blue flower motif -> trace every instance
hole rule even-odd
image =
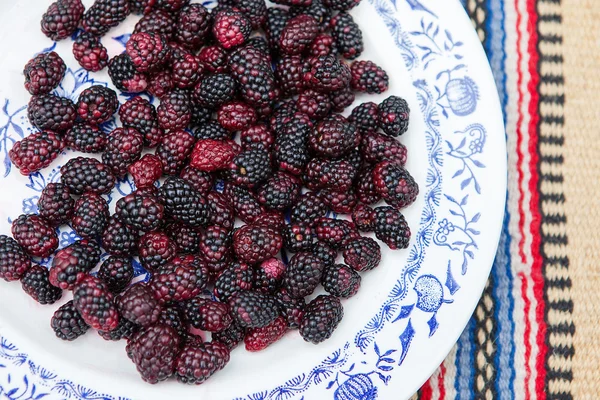
[[[482,140],[480,139],[474,139],[469,145],[469,150],[470,150],[472,154],[481,153],[483,150],[483,146],[484,144]]]
[[[444,218],[443,220],[439,222],[439,227],[436,233],[440,233],[446,235],[450,234],[451,231],[452,233],[455,229],[454,225],[449,221],[447,220],[449,219]]]

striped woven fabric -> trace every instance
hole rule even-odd
[[[448,357],[415,397],[422,399],[558,399],[599,398],[600,366],[584,359],[598,362],[598,330],[598,322],[586,321],[581,327],[596,335],[596,339],[582,340],[574,340],[580,327],[574,317],[574,294],[574,279],[568,226],[574,221],[568,213],[565,190],[569,183],[565,168],[565,160],[568,148],[564,143],[579,133],[571,132],[566,126],[571,115],[565,112],[565,65],[568,53],[580,51],[586,47],[598,57],[598,29],[594,27],[600,15],[598,1],[540,0],[467,0],[465,6],[484,46],[494,73],[505,117],[508,155],[508,186],[506,214],[498,252],[488,284],[469,324]],[[582,44],[573,39],[571,48],[565,45],[564,36],[582,34]],[[599,269],[597,265],[587,276],[598,284]],[[589,145],[598,149],[599,136],[591,134]],[[577,256],[577,268],[585,267],[586,261],[580,252]],[[574,86],[574,97],[581,97],[586,91],[583,84],[580,91]],[[588,285],[590,301],[599,296]],[[574,363],[576,349],[584,364]],[[590,75],[597,91],[598,72],[596,68],[596,76]],[[576,365],[588,367],[577,376]],[[600,182],[592,180],[588,184],[598,187]],[[600,114],[596,103],[596,124]],[[589,234],[598,239],[598,232]],[[584,196],[594,196],[589,190]],[[595,155],[596,169],[600,166]],[[573,166],[581,162],[573,159]],[[596,209],[600,201],[596,196]]]

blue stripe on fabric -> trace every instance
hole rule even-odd
[[[495,305],[495,321],[497,325],[496,352],[494,361],[496,370],[495,388],[497,398],[501,400],[510,400],[514,398],[514,380],[515,376],[514,361],[515,347],[514,340],[514,331],[515,327],[512,318],[514,306],[514,298],[511,290],[513,283],[510,248],[511,239],[508,227],[511,216],[506,208],[497,255],[492,270],[493,287],[492,294]],[[506,83],[507,79],[506,68],[506,46],[504,0],[487,0],[486,39],[484,44],[495,79],[505,121],[508,98]]]
[[[474,336],[475,322],[472,317],[458,340],[457,346],[456,361],[457,373],[455,382],[456,398],[461,400],[473,398],[473,389],[475,364],[474,349]]]

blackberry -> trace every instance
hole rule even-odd
[[[219,44],[225,49],[230,49],[241,45],[248,40],[252,31],[252,27],[251,22],[245,15],[238,11],[231,9],[224,9],[216,12],[213,19],[212,33]]]
[[[210,218],[209,225],[218,225],[230,231],[234,228],[233,227],[235,216],[235,212],[224,195],[215,191],[210,191],[207,196],[207,203],[210,210]],[[241,200],[240,204],[244,202]]]
[[[176,331],[180,338],[185,338],[188,334],[188,330],[189,324],[184,319],[180,310],[178,306],[169,306],[163,308],[158,319],[157,324],[170,326],[172,328]]]
[[[153,33],[163,35],[168,41],[172,37],[176,29],[176,25],[175,20],[171,14],[161,9],[155,9],[142,17],[136,24],[133,31],[133,34],[145,32],[146,33]]]
[[[245,46],[250,46],[261,52],[270,59],[271,59],[270,51],[268,43],[265,37],[261,36],[253,36],[246,42]],[[250,0],[247,2],[258,1],[263,1],[261,0]],[[266,12],[265,17],[266,19]]]
[[[275,294],[280,314],[284,318],[288,327],[293,329],[298,328],[302,319],[306,305],[304,298],[297,298],[290,296],[288,292],[282,288]]]
[[[311,0],[277,0],[273,2],[276,4],[284,5],[292,7],[293,6],[300,8],[304,8],[310,6],[312,2]]]
[[[67,186],[61,183],[49,183],[43,190],[37,203],[39,215],[44,218],[47,222],[53,226],[58,226],[68,222],[71,219],[74,209],[75,202],[71,196]]]
[[[109,61],[108,68],[108,73],[114,86],[122,92],[131,93],[139,93],[144,91],[148,86],[148,79],[146,75],[137,71],[130,57],[125,52],[114,57]]]
[[[378,109],[379,110],[378,119],[380,126],[385,133],[390,136],[395,137],[403,134],[407,131],[409,122],[410,110],[407,101],[397,96],[390,96],[380,103]]]
[[[28,214],[30,215],[23,214],[12,222],[11,232],[13,237],[26,253],[32,256],[39,257],[48,257],[55,251],[58,246],[58,238],[55,229],[44,219],[38,215]],[[22,258],[16,254],[17,248],[10,242],[3,243],[7,248],[8,259],[14,258],[16,260]],[[20,267],[15,266],[17,271],[12,272],[19,275],[25,271]]]
[[[323,4],[322,0],[313,0],[308,4],[294,4],[290,7],[289,12],[290,17],[293,18],[301,14],[309,15],[314,18],[317,22],[320,30],[324,31],[328,28],[332,13],[330,9]],[[307,0],[295,0],[301,2]]]
[[[58,54],[53,51],[48,53],[41,53],[36,56],[27,63],[24,68],[23,73],[25,77],[25,87],[28,92],[33,95],[47,94],[57,87],[64,77],[66,70],[66,66],[64,62]]]
[[[366,232],[373,232],[375,224],[375,211],[367,205],[363,204],[358,204],[355,208],[352,213],[352,220],[357,228],[361,231]]]
[[[308,89],[299,95],[296,104],[298,111],[303,113],[314,120],[320,120],[329,115],[332,106],[329,94],[318,92],[312,89]]]
[[[362,135],[361,144],[361,153],[364,160],[369,163],[376,164],[382,161],[389,161],[404,166],[407,159],[407,150],[405,146],[396,140],[390,137],[374,132],[368,132]]]
[[[259,266],[255,268],[255,277],[253,285],[253,288],[261,292],[273,294],[280,288],[286,268],[286,265],[280,260],[276,258],[271,258],[262,262]]]
[[[163,70],[151,76],[148,83],[147,91],[151,94],[160,99],[164,98],[165,96],[173,90],[175,86],[172,79],[172,75],[170,70]]]
[[[41,21],[41,29],[44,34],[53,41],[57,41],[65,39],[72,35],[77,29],[82,18],[85,8],[80,0],[58,0],[50,5],[47,10],[43,15]]]
[[[278,317],[268,325],[263,327],[250,329],[246,335],[244,341],[246,350],[251,351],[251,352],[264,350],[265,348],[281,339],[287,331],[288,328],[286,320],[282,317]]]
[[[230,131],[237,131],[255,123],[257,119],[255,110],[247,104],[237,101],[226,103],[221,106],[218,111],[218,121],[223,127]]]
[[[83,16],[82,22],[82,26],[85,31],[97,36],[102,36],[108,32],[111,28],[116,26],[126,19],[130,12],[129,4],[129,0],[95,0],[91,7],[88,8]]]
[[[143,196],[134,192],[118,200],[116,204],[116,214],[120,220],[128,226],[138,231],[149,232],[158,229],[161,225],[164,213],[164,207],[157,198],[150,196]]]
[[[114,293],[121,293],[130,283],[134,276],[134,271],[131,259],[126,257],[111,256],[103,262],[98,271],[97,277],[104,281],[110,291]]]
[[[180,177],[185,180],[197,191],[204,197],[212,189],[214,182],[214,177],[208,172],[198,170],[194,168],[188,166],[183,169],[180,174]]]
[[[241,263],[235,262],[227,267],[216,280],[214,287],[214,294],[220,301],[225,302],[236,293],[238,292],[252,289],[254,280],[254,271],[250,266],[242,262]]]
[[[342,264],[336,264],[328,267],[325,270],[322,277],[322,284],[324,289],[333,296],[347,298],[354,296],[360,288],[361,278],[358,272],[346,265]]]
[[[248,127],[240,132],[240,139],[242,150],[247,150],[261,148],[268,151],[270,150],[274,142],[274,138],[272,133],[266,125],[262,124],[259,124]]]
[[[52,266],[49,273],[49,280],[52,285],[59,288],[71,290],[86,277],[88,273],[96,266],[100,259],[100,249],[95,243],[82,240],[73,243],[57,252],[52,262]]]
[[[152,273],[158,271],[177,255],[177,248],[171,239],[164,232],[150,232],[141,237],[138,242],[138,248],[141,265],[147,270]]]
[[[167,379],[175,373],[175,364],[180,345],[181,340],[176,331],[169,326],[158,324],[140,331],[130,339],[127,345],[127,352],[129,357],[134,363],[143,380],[149,383],[154,384]]]
[[[328,245],[323,242],[318,241],[314,245],[312,249],[312,254],[321,259],[326,267],[332,265],[335,261],[337,257],[337,251],[332,248]]]
[[[253,29],[257,29],[265,23],[267,15],[267,6],[264,0],[236,0],[233,2],[234,7],[244,14],[247,17],[251,24]]]
[[[134,128],[144,136],[144,144],[149,147],[155,147],[163,137],[164,133],[158,122],[156,109],[152,104],[142,97],[134,97],[122,105],[119,110],[119,116],[124,127]]]
[[[195,328],[210,332],[221,332],[228,328],[232,322],[232,318],[229,312],[229,308],[227,304],[203,298],[195,298],[185,302],[184,311],[187,321]]]
[[[176,13],[189,4],[191,0],[157,0],[156,3],[156,7],[167,11],[172,13]]]
[[[345,59],[352,60],[358,58],[362,53],[364,49],[362,33],[358,25],[354,20],[351,15],[345,12],[341,12],[331,19],[330,26],[337,50]]]
[[[155,0],[131,0],[129,1],[130,5],[130,8],[132,13],[140,15],[143,14],[147,14],[151,12],[156,2]]]
[[[357,197],[354,190],[350,189],[346,191],[337,191],[329,189],[324,189],[320,191],[320,195],[323,200],[328,207],[334,212],[340,214],[350,214],[356,205],[357,201]]]
[[[175,89],[169,93],[162,99],[157,111],[159,125],[166,130],[177,130],[186,128],[190,122],[191,118],[191,103],[190,94],[186,91],[179,89]]]
[[[205,288],[207,283],[202,277],[197,274],[194,264],[187,265],[185,264],[176,264],[166,263],[152,275],[149,285],[150,289],[153,290],[155,298],[162,304],[168,304],[172,302],[178,302],[190,300],[200,294],[201,290]]]
[[[379,110],[377,104],[370,102],[366,102],[359,105],[353,109],[348,119],[352,123],[356,125],[359,130],[363,133],[368,132],[376,132],[379,128],[379,122],[378,118]]]
[[[0,278],[1,278],[7,281],[12,281],[19,280],[27,271],[31,266],[31,261],[29,257],[25,252],[25,251],[17,242],[17,241],[10,237],[5,235],[0,235]]]
[[[408,171],[399,165],[389,161],[384,161],[376,165],[373,171],[373,180],[375,188],[380,195],[391,205],[397,208],[403,208],[413,203],[418,195],[419,191],[418,185]]]
[[[164,183],[159,190],[159,196],[165,207],[165,214],[176,220],[191,226],[203,226],[207,225],[210,217],[210,211],[203,197],[191,185],[181,178],[175,177],[169,177]]]
[[[138,283],[129,287],[116,301],[117,305],[122,317],[138,325],[145,327],[152,325],[157,322],[161,314],[161,307],[146,284]]]
[[[201,47],[205,42],[211,27],[211,15],[207,9],[201,4],[191,4],[182,8],[179,14],[177,23],[176,25],[175,34],[177,41],[186,47],[195,50]]]
[[[275,162],[279,169],[295,175],[301,175],[310,157],[308,147],[308,138],[313,129],[312,124],[304,114],[300,114],[289,121],[289,124],[277,135],[273,154]]]
[[[200,61],[207,71],[211,73],[226,73],[228,68],[227,63],[227,51],[219,46],[214,45],[210,46],[203,47],[198,56]]]
[[[303,78],[307,86],[321,92],[330,92],[338,90],[348,86],[350,82],[351,76],[350,68],[342,61],[337,59],[335,55],[329,54],[308,59],[308,66],[305,70]]]
[[[204,107],[192,101],[191,105],[191,109],[190,128],[194,128],[203,124],[207,122],[212,118],[213,114],[213,110]]]
[[[373,179],[372,168],[362,170],[357,178],[356,185],[356,193],[358,201],[368,205],[374,204],[381,200],[381,197],[377,191],[375,187]]]
[[[51,322],[51,326],[57,337],[63,340],[71,341],[76,339],[84,334],[88,331],[89,327],[83,319],[79,311],[75,308],[73,300],[70,300],[59,308],[53,315]]]
[[[317,35],[309,47],[307,56],[311,57],[326,56],[326,55],[333,54],[333,55],[337,54],[337,50],[335,47],[335,42],[332,36],[326,33],[322,33]],[[329,24],[329,20],[326,20],[327,24]]]
[[[318,218],[323,217],[327,214],[328,208],[320,197],[315,192],[308,192],[301,195],[297,202],[292,206],[290,216],[292,223],[305,223],[313,225]]]
[[[281,250],[283,243],[282,237],[276,230],[270,227],[260,226],[246,225],[235,231],[233,238],[233,248],[238,260],[252,264],[262,261],[275,256]]]
[[[333,10],[340,11],[347,11],[353,8],[359,4],[361,0],[323,0],[323,3],[329,8]]]
[[[139,326],[123,318],[120,318],[118,326],[114,329],[110,331],[106,331],[100,330],[98,332],[101,337],[105,340],[110,341],[118,341],[124,339],[128,339],[132,337],[140,328]]]
[[[199,125],[194,132],[194,136],[195,136],[197,140],[209,139],[216,140],[227,140],[231,138],[231,133],[224,128],[216,121],[208,121],[205,123]]]
[[[354,92],[350,86],[341,89],[330,93],[330,99],[332,106],[333,111],[340,113],[342,112],[354,102],[355,96]]]
[[[187,384],[201,384],[211,377],[215,373],[225,367],[230,358],[229,349],[226,345],[219,342],[209,342],[199,346],[190,345],[186,345],[178,356],[175,367],[178,381]]]
[[[296,103],[295,99],[288,99],[278,104],[271,116],[269,120],[269,124],[273,132],[279,135],[287,127],[289,123],[293,118],[297,118],[302,117],[300,113],[297,112]],[[312,124],[307,117],[303,119],[309,124]]]
[[[265,149],[257,148],[243,151],[233,158],[229,166],[229,178],[234,184],[247,187],[253,187],[269,178],[272,173],[272,170],[270,160],[270,155]]]
[[[286,56],[281,58],[277,64],[275,74],[277,84],[282,92],[282,94],[288,97],[293,96],[302,92],[304,88],[303,72],[305,65],[304,59],[299,55],[294,56]]]
[[[128,167],[128,171],[132,175],[136,188],[146,188],[154,185],[154,183],[163,175],[163,163],[158,156],[150,154],[146,154],[139,160],[135,162]]]
[[[106,49],[102,44],[99,38],[87,32],[81,32],[74,41],[73,46],[73,54],[79,65],[88,71],[95,72],[102,70],[108,65],[109,57]]]
[[[284,215],[278,211],[264,211],[259,215],[255,217],[252,223],[257,226],[265,226],[274,229],[280,234],[285,223]]]
[[[325,266],[322,260],[309,252],[297,252],[291,259],[288,264],[283,281],[283,287],[292,297],[299,298],[312,294],[319,284]]]
[[[230,254],[229,254],[231,238],[229,234],[229,230],[218,225],[214,225],[205,229],[201,236],[200,245],[200,249],[205,260],[209,262],[219,262],[227,260]]]
[[[362,237],[351,240],[347,243],[342,250],[345,262],[356,271],[361,272],[371,270],[378,266],[381,259],[381,251],[379,246],[375,240],[367,237]]]
[[[60,133],[67,131],[74,125],[77,114],[75,106],[70,99],[57,96],[53,94],[46,94],[33,96],[29,102],[27,109],[27,114],[31,124],[40,130],[48,130]]]
[[[161,160],[163,167],[163,173],[167,175],[174,175],[179,174],[185,165],[195,143],[194,137],[187,132],[182,130],[178,130],[168,134],[162,140],[156,150],[156,156]]]
[[[243,47],[234,51],[229,55],[228,64],[231,74],[238,84],[242,98],[251,105],[260,108],[270,105],[278,96],[275,79],[269,58],[260,51],[253,47]]]
[[[62,289],[52,286],[48,277],[49,273],[46,268],[36,264],[31,267],[21,278],[21,282],[23,291],[33,298],[37,302],[44,305],[47,304],[52,304],[59,300],[62,296]]]
[[[77,111],[80,118],[92,125],[98,125],[109,120],[116,111],[119,105],[117,95],[112,89],[99,85],[94,85],[84,90],[80,95],[77,104]]]
[[[301,14],[288,20],[284,28],[281,33],[279,44],[280,49],[284,54],[291,55],[298,55],[304,52],[308,45],[310,45],[319,32],[319,27],[317,21],[312,16],[305,14]]]
[[[228,328],[220,332],[216,332],[211,334],[213,342],[218,342],[224,344],[231,350],[244,340],[246,330],[238,325],[237,323],[232,323]]]
[[[206,77],[196,86],[193,95],[195,101],[202,106],[211,109],[217,109],[222,105],[233,100],[236,92],[236,82],[230,75],[224,74],[214,74]]]
[[[87,123],[77,123],[65,134],[65,144],[72,149],[78,151],[85,153],[101,153],[104,149],[107,141],[106,136],[98,127]]]
[[[311,149],[317,154],[321,156],[334,158],[339,157],[347,153],[359,144],[360,138],[359,133],[354,125],[350,123],[343,117],[339,115],[334,115],[318,123],[309,136],[309,144]]]
[[[267,11],[267,16],[263,28],[265,32],[272,52],[279,53],[279,45],[282,32],[289,18],[288,11],[282,8],[270,7]]]
[[[128,167],[140,158],[143,149],[144,141],[142,135],[135,128],[116,128],[107,138],[107,142],[105,150],[102,155],[102,160],[104,164],[108,166],[117,177],[124,177],[128,171]]]
[[[93,238],[102,234],[107,224],[110,215],[107,201],[96,193],[89,192],[84,194],[76,201],[73,215],[71,221],[71,225],[78,235],[84,238]]]
[[[223,192],[234,211],[236,216],[246,223],[250,223],[263,212],[261,205],[254,193],[250,192],[248,189],[236,186],[230,183],[227,183]]]
[[[180,57],[172,57],[171,62],[171,68],[172,72],[171,76],[174,86],[181,89],[186,89],[194,87],[201,77],[203,72],[203,67],[196,56],[192,54],[185,54]]]
[[[411,231],[403,215],[393,207],[389,206],[375,207],[375,220],[374,229],[376,237],[387,245],[391,250],[406,248],[408,247],[410,241]]]
[[[329,218],[321,218],[316,221],[316,226],[315,228],[318,240],[323,242],[335,249],[338,249],[345,245],[347,241],[359,236],[353,223],[349,221]]]
[[[311,343],[318,344],[331,337],[334,331],[338,326],[344,315],[343,308],[339,299],[333,296],[327,295],[319,295],[308,304],[301,322],[299,328],[300,333],[304,340]]]
[[[126,51],[137,71],[147,73],[160,70],[168,61],[170,54],[170,49],[166,37],[158,33],[153,32],[149,33],[145,32],[141,32],[132,34],[126,44]]]
[[[273,296],[254,291],[241,291],[232,296],[228,302],[234,321],[242,327],[249,328],[257,328],[266,326],[278,317],[278,312],[276,299]]]
[[[201,234],[193,228],[180,223],[174,223],[165,227],[165,232],[174,243],[181,254],[197,254],[200,248],[200,240]]]
[[[113,301],[113,296],[104,282],[97,278],[87,275],[73,290],[73,300],[75,307],[80,313],[84,321],[93,328],[99,330],[110,331],[118,327],[119,320],[119,315],[116,306]]]
[[[269,178],[266,183],[259,188],[257,192],[259,202],[269,209],[277,210],[281,211],[291,206],[297,199],[300,193],[301,185],[299,179],[294,176],[284,172],[279,171]]]
[[[389,78],[386,72],[380,67],[371,61],[354,61],[351,66],[351,72],[352,76],[351,81],[351,85],[353,89],[360,92],[371,93],[371,94],[376,93],[378,94],[384,92],[388,89],[389,82]]]
[[[88,191],[100,194],[105,194],[110,192],[115,184],[115,177],[108,166],[93,158],[79,157],[69,160],[61,169],[61,180],[69,189],[72,194],[80,195]]]
[[[311,228],[309,224],[289,224],[285,226],[283,231],[284,247],[288,250],[295,252],[312,249],[314,241]]]
[[[238,146],[235,142],[228,140],[222,140],[204,139],[202,140],[198,140],[192,152],[190,163],[190,166],[202,171],[210,172],[227,168],[238,152]]]
[[[324,188],[329,188],[329,190],[344,191],[348,190],[352,187],[353,181],[357,174],[357,170],[350,161],[343,159],[332,160],[330,159],[314,158],[307,166],[303,179],[305,184],[309,189],[314,190]]]
[[[128,256],[134,254],[137,250],[137,235],[124,223],[121,220],[118,216],[114,215],[108,220],[107,225],[102,235],[102,245],[107,252],[116,256]]]
[[[58,156],[65,146],[59,135],[51,131],[42,131],[34,133],[15,143],[8,153],[10,160],[19,170],[22,175],[28,175],[38,171],[50,165]]]

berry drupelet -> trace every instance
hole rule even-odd
[[[9,281],[15,281],[20,279],[27,271],[31,266],[31,260],[19,243],[14,239],[5,235],[0,235],[0,278]]]
[[[73,300],[70,300],[59,308],[54,314],[50,324],[57,337],[63,340],[72,341],[86,333],[90,327],[84,320],[79,312],[75,307]]]
[[[36,56],[25,65],[23,72],[25,79],[25,89],[32,95],[48,94],[57,87],[64,77],[66,70],[66,66],[64,62],[57,53],[52,51],[48,53],[41,53]]]
[[[110,192],[114,186],[116,179],[111,170],[108,166],[93,158],[77,157],[68,161],[61,169],[61,180],[69,189],[72,194],[80,195],[88,191],[100,194],[106,194]]]
[[[61,298],[63,293],[62,289],[52,286],[49,280],[49,270],[42,266],[35,264],[21,277],[22,290],[37,302],[44,305],[47,304],[53,304]]]
[[[21,174],[28,175],[38,171],[50,165],[58,156],[65,146],[64,142],[59,135],[51,131],[42,131],[31,134],[20,141],[16,142],[10,150],[8,154],[12,162],[19,170]]]
[[[343,308],[339,299],[333,296],[327,295],[319,295],[306,306],[304,315],[300,324],[299,329],[301,335],[305,341],[317,344],[322,342],[330,337],[341,321],[344,315]]]
[[[58,238],[55,229],[43,218],[37,215],[27,215],[23,214],[12,222],[11,232],[14,238],[17,242],[29,255],[37,257],[48,257],[55,251],[58,246]]]

